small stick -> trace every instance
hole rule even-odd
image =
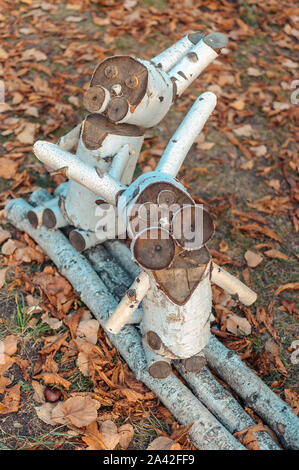
[[[106,323],[105,328],[111,333],[116,334],[120,332],[123,327],[128,321],[132,315],[139,305],[149,288],[149,278],[148,274],[143,270],[140,275],[138,275],[133,283],[120,302],[112,315]]]
[[[223,289],[229,294],[233,296],[237,296],[240,301],[245,305],[248,306],[255,302],[257,298],[257,294],[244,284],[238,279],[213,262],[212,264],[211,281],[215,284]]]

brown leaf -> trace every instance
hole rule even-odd
[[[5,393],[6,389],[7,386],[11,384],[11,380],[8,378],[0,375],[0,394],[1,394]]]
[[[8,355],[10,356],[16,353],[17,352],[18,338],[14,335],[8,335],[10,336],[6,336],[2,342],[3,348],[4,346],[3,352]]]
[[[52,413],[52,419],[57,422],[61,422],[65,420],[70,423],[77,427],[81,427],[86,426],[97,419],[97,411],[100,406],[98,401],[94,400],[87,396],[76,396],[70,398],[63,402],[58,404],[55,409]],[[58,409],[59,406],[59,413],[55,413]]]
[[[56,373],[51,373],[46,372],[34,377],[37,378],[42,379],[47,385],[52,384],[59,385],[63,386],[66,390],[69,390],[71,383]]]
[[[264,252],[264,254],[268,257],[272,258],[276,258],[283,259],[287,261],[289,260],[288,256],[278,250],[274,249],[271,249]]]
[[[17,384],[7,390],[6,395],[5,395],[3,400],[0,404],[0,415],[16,412],[18,411],[20,402],[20,386],[21,385]]]
[[[18,166],[18,162],[10,160],[10,159],[5,157],[1,157],[0,160],[0,177],[4,178],[5,179],[9,179],[13,178],[16,174],[16,173]]]
[[[99,432],[97,422],[95,421],[91,423],[86,427],[84,435],[81,437],[82,439],[88,446],[86,450],[106,450],[106,447],[103,440],[103,434]]]
[[[3,244],[1,249],[3,254],[8,256],[12,254],[16,251],[17,248],[20,248],[25,246],[24,244],[16,240],[9,239],[8,241],[7,241]]]
[[[54,426],[55,426],[56,422],[52,419],[52,413],[53,409],[57,406],[55,403],[51,403],[47,402],[40,406],[35,408],[38,418],[47,424]]]
[[[133,426],[129,423],[125,424],[118,428],[119,440],[120,447],[124,450],[126,450],[128,447],[134,436],[134,430]]]
[[[179,450],[181,449],[180,445],[176,443],[171,439],[165,436],[161,436],[153,440],[147,448],[147,450]]]
[[[262,262],[263,258],[261,255],[250,250],[247,250],[244,256],[249,267],[254,268],[260,264]]]
[[[275,291],[274,296],[278,295],[285,290],[294,290],[299,289],[299,282],[293,282],[295,283],[290,283],[283,285],[282,285]]]
[[[9,231],[5,230],[1,227],[0,228],[0,244],[1,244],[6,240],[11,237],[11,235]]]
[[[97,336],[99,328],[99,322],[95,319],[92,318],[91,314],[87,311],[85,311],[79,323],[76,334],[78,338],[85,339],[89,342],[93,344],[96,344],[97,340]]]
[[[9,268],[2,268],[4,269],[0,269],[0,290],[3,287],[6,281],[6,273],[8,269]]]
[[[239,316],[235,314],[230,314],[226,316],[226,329],[232,333],[238,335],[250,335],[251,333],[251,326],[247,319]]]
[[[296,415],[299,416],[299,396],[297,392],[293,390],[289,389],[285,389],[284,392],[286,400],[293,410]]]
[[[117,426],[110,420],[106,420],[101,424],[100,429],[101,432],[103,436],[103,441],[105,445],[106,449],[111,450],[115,449],[115,448],[119,442],[120,438],[117,430]]]
[[[42,384],[39,382],[33,379],[31,383],[34,390],[34,392],[33,399],[38,403],[45,403],[44,390],[45,392],[46,387]]]
[[[281,242],[281,240],[279,238],[272,230],[265,226],[261,226],[256,223],[252,223],[250,224],[244,225],[237,227],[241,230],[246,231],[250,231],[258,233],[260,233],[279,242]]]

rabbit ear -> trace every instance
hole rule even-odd
[[[183,38],[167,49],[152,59],[151,62],[161,69],[166,72],[175,66],[177,62],[181,60],[184,55],[188,53],[188,51],[194,47],[194,45],[205,35],[202,33],[191,33]]]
[[[79,159],[72,154],[62,149],[56,145],[45,141],[37,141],[34,145],[33,149],[37,158],[51,168],[57,170],[63,169],[65,176],[69,179],[76,181],[104,199],[109,203],[115,205],[116,203],[118,194],[127,187],[117,181],[103,170],[99,170],[84,162]]]
[[[176,177],[192,144],[197,136],[201,131],[208,118],[216,106],[216,96],[211,92],[206,92],[199,96],[175,133],[170,140],[157,166],[156,171],[166,173],[174,177]]]
[[[201,39],[183,56],[181,60],[174,65],[167,73],[174,83],[176,94],[179,97],[213,60],[217,57],[220,52],[221,48],[225,47],[227,43],[227,37],[221,33],[211,33]],[[188,36],[192,38],[192,35]]]

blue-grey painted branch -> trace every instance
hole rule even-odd
[[[154,392],[169,409],[178,421],[184,425],[193,424],[189,431],[189,435],[196,448],[207,450],[218,449],[243,450],[244,448],[175,375],[171,374],[167,379],[155,380],[148,373],[140,336],[136,328],[128,325],[117,335],[108,335],[110,340],[116,347],[136,376]],[[85,257],[77,252],[70,244],[64,235],[59,231],[50,231],[43,227],[34,230],[25,216],[31,206],[22,199],[17,199],[9,203],[6,207],[6,218],[20,230],[25,231],[37,242],[57,266],[59,270],[69,281],[82,300],[94,314],[99,321],[103,325],[107,319],[109,311],[117,306],[117,301],[107,288]]]
[[[286,448],[299,449],[299,420],[292,411],[290,407],[282,400],[252,371],[243,363],[235,352],[228,349],[213,336],[204,351],[209,365],[217,374],[231,386],[245,402],[252,409],[270,426],[277,435],[282,443]]]

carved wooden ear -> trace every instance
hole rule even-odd
[[[131,249],[132,249],[134,258],[135,258],[139,265],[146,269],[153,270],[160,270],[169,267],[174,257],[175,249],[175,244],[171,236],[167,230],[160,228],[152,227],[146,229],[139,233],[132,243]]]
[[[208,241],[214,235],[214,223],[209,213],[201,205],[190,205],[188,206],[184,206],[175,213],[172,222],[172,233],[173,237],[180,246],[187,250],[194,250],[198,249]]]
[[[83,99],[83,104],[84,106],[87,110],[88,111],[92,113],[100,111],[104,103],[106,97],[106,93],[104,89],[102,87],[98,86],[91,86],[85,93]]]

